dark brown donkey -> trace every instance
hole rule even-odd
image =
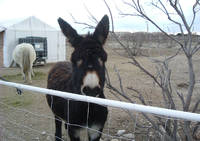
[[[90,96],[102,98],[105,98],[103,91],[105,80],[105,63],[107,59],[107,55],[103,47],[107,37],[109,30],[109,19],[107,15],[105,15],[98,24],[93,34],[89,34],[85,37],[80,36],[67,22],[60,18],[59,17],[58,22],[63,33],[69,40],[74,50],[71,56],[71,62],[62,62],[56,63],[54,67],[50,71],[48,77],[48,89],[52,89],[62,91],[69,92],[77,94]],[[69,136],[71,141],[80,141],[80,126],[87,126],[90,128],[95,129],[93,130],[88,130],[89,141],[99,141],[101,136],[102,131],[107,118],[108,111],[106,107],[100,105],[72,100],[68,100],[64,98],[55,96],[47,95],[47,101],[55,116],[55,129],[56,127],[55,136],[55,140],[58,141],[62,140],[62,120],[70,124],[64,126],[68,131]],[[96,130],[99,132],[94,132]]]

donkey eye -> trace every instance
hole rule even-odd
[[[103,61],[99,58],[98,57],[98,61],[101,66],[103,66]]]
[[[84,61],[80,60],[78,61],[77,62],[77,66],[79,67],[82,63]]]

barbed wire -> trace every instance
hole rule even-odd
[[[100,133],[104,136],[110,138],[121,139],[129,141],[133,140],[126,137],[119,136],[115,136],[108,134],[111,132],[105,133],[101,132],[95,129],[89,128],[88,126],[84,126],[76,124],[71,124],[66,122],[59,119],[56,119],[63,122],[68,126],[72,126],[79,127],[86,130],[91,130],[89,131]],[[7,109],[12,109],[12,110],[26,113],[31,114],[31,115],[43,118],[51,119],[53,120],[56,118],[47,115],[35,113],[25,109],[17,108],[13,106],[12,106],[0,101],[0,105],[4,105],[2,106],[9,108]],[[18,123],[11,118],[9,117],[5,117],[7,118],[3,118],[8,122],[17,126],[22,127],[38,134],[42,134],[43,131],[39,130],[37,130],[28,126],[24,125],[20,123]],[[53,137],[54,137],[54,134],[47,133],[45,134]],[[111,120],[108,121],[111,122]]]

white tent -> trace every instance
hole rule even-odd
[[[57,30],[54,28],[41,21],[37,18],[33,16],[14,24],[13,24],[9,26],[0,25],[0,32],[4,32],[3,37],[3,64],[5,67],[9,67],[11,63],[12,59],[12,54],[13,50],[18,43],[18,39],[27,37],[31,36],[40,37],[46,37],[47,39],[47,58],[46,62],[49,63],[53,62],[62,61],[66,59],[66,47],[65,38],[61,31]]]

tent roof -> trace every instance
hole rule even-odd
[[[29,29],[34,30],[42,30],[53,31],[57,31],[57,29],[53,27],[52,27],[39,19],[33,16],[32,16],[30,17],[29,17],[25,19],[18,19],[8,20],[10,21],[0,23],[0,32],[10,29],[11,30],[31,30]]]

